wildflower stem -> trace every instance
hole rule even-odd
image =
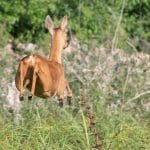
[[[122,19],[125,6],[125,0],[121,0],[124,2],[122,2],[122,6],[120,15],[117,25],[115,32],[115,33],[112,43],[112,49],[113,51],[116,47],[117,43],[116,40],[117,42],[117,37],[120,27],[120,26]]]
[[[144,92],[128,100],[126,104],[128,104],[142,96],[149,94],[150,94],[150,91],[145,91],[147,92]]]
[[[88,150],[90,150],[90,146],[88,133],[87,128],[86,121],[82,110],[82,116],[84,127],[86,138],[87,142]]]
[[[125,99],[125,94],[126,90],[129,77],[129,75],[130,69],[128,67],[127,72],[125,83],[123,87],[123,104]]]

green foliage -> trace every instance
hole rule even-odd
[[[147,39],[150,38],[149,29],[149,20],[148,22],[150,15],[149,13],[150,1],[146,0],[141,1],[137,0],[133,0],[131,1],[127,1],[125,12],[125,18],[126,30],[128,33],[130,37],[137,37],[141,40]]]
[[[119,0],[113,0],[104,1],[94,0],[90,1],[86,0],[61,0],[63,1],[51,0],[50,2],[47,0],[37,1],[39,0],[24,0],[22,1],[18,0],[14,0],[10,1],[0,0],[0,19],[2,24],[6,24],[6,30],[12,35],[16,38],[20,38],[25,40],[36,41],[43,37],[44,29],[44,20],[46,15],[48,14],[55,20],[60,18],[65,15],[69,15],[69,20],[72,31],[76,33],[77,37],[81,40],[87,42],[92,39],[95,39],[100,42],[107,42],[113,39],[121,11],[121,9],[123,2]],[[150,35],[149,34],[149,10],[150,2],[147,0],[140,1],[138,0],[125,0],[125,8],[123,14],[123,16],[117,37],[118,37],[119,41],[117,46],[121,47],[129,45],[123,41],[129,39],[127,38],[137,39],[137,37],[139,41],[147,41]],[[136,45],[141,50],[141,43]]]

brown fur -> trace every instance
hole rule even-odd
[[[45,25],[47,29],[48,29],[52,36],[51,45],[51,49],[50,53],[49,58],[44,58],[43,56],[37,55],[33,55],[24,57],[20,62],[17,72],[15,80],[16,86],[17,88],[20,92],[20,100],[24,99],[23,98],[23,91],[26,87],[30,92],[29,99],[31,99],[33,95],[43,98],[47,98],[53,96],[53,95],[57,95],[61,106],[63,105],[64,93],[65,90],[67,90],[67,95],[69,104],[71,103],[72,93],[72,92],[64,75],[64,71],[62,66],[61,63],[61,56],[62,50],[68,46],[68,44],[66,41],[66,36],[67,18],[66,16],[62,18],[61,24],[59,28],[54,28],[53,22],[49,16],[47,16],[45,21]]]

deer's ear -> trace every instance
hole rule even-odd
[[[53,22],[50,16],[48,14],[45,19],[45,28],[47,28],[51,34],[53,34],[53,30],[54,26]]]
[[[68,21],[67,16],[64,16],[61,20],[60,28],[63,30],[67,27]]]

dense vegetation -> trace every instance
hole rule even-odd
[[[69,21],[71,29],[77,36],[81,40],[88,43],[91,39],[95,39],[99,42],[103,43],[110,48],[112,41],[118,47],[124,48],[123,45],[129,49],[133,49],[133,45],[137,50],[142,51],[144,46],[146,46],[149,38],[150,38],[149,29],[149,20],[150,16],[149,13],[150,1],[146,0],[110,0],[106,1],[92,0],[93,1],[85,0],[60,0],[62,1],[54,0],[44,0],[40,1],[36,0],[16,0],[8,1],[0,0],[0,18],[2,25],[6,27],[6,32],[12,35],[13,37],[31,41],[38,42],[39,38],[42,38],[44,33],[43,22],[46,15],[48,14],[54,19],[58,19],[66,14],[69,18]],[[117,34],[117,39],[114,39],[115,34]]]
[[[150,1],[146,0],[90,0],[41,0],[43,1],[35,0],[0,0],[0,84],[0,149],[5,150],[18,150],[22,149],[53,150],[87,150],[92,149],[131,150],[150,149],[150,69],[149,40],[150,36],[149,29],[149,17]],[[48,55],[50,37],[44,27],[44,19],[48,13],[57,24],[59,19],[66,14],[69,18],[69,25],[73,34],[72,41],[69,49],[63,52],[63,64],[65,68],[66,75],[74,94],[73,106],[69,107],[65,106],[64,108],[60,109],[55,98],[45,100],[34,97],[34,100],[30,102],[27,100],[21,103],[18,101],[16,91],[13,84],[14,78],[18,64],[18,59],[25,54],[36,53],[43,55]],[[31,50],[26,47],[30,41],[36,44],[35,49]],[[13,39],[10,48],[8,43],[9,39]],[[17,45],[25,43],[25,46],[20,47]]]

